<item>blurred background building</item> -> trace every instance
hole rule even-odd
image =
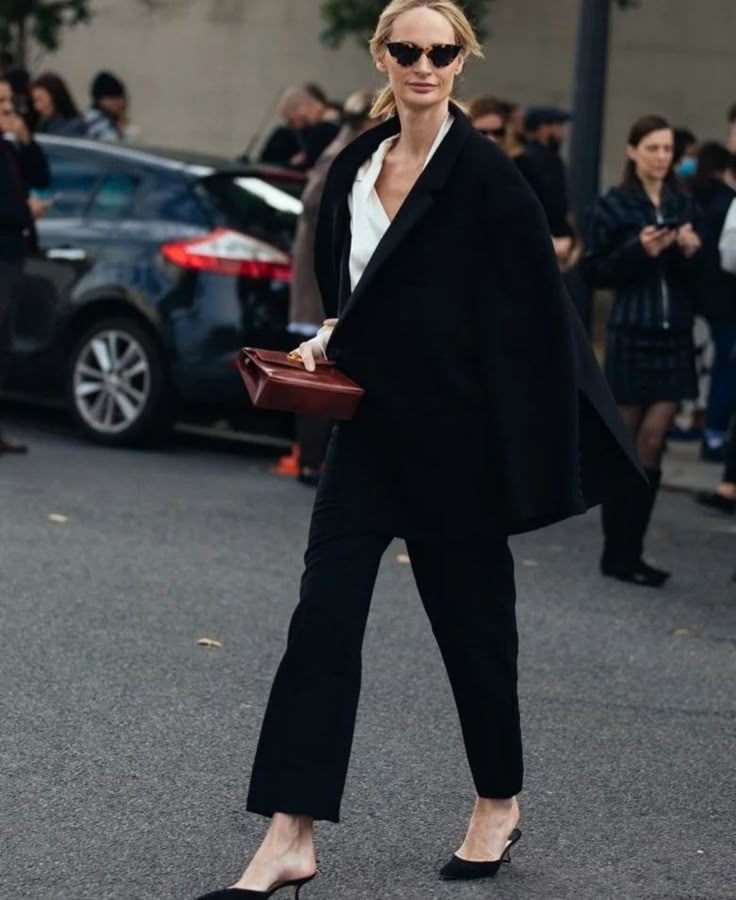
[[[333,51],[321,42],[320,0],[98,0],[93,25],[66,32],[60,53],[32,57],[33,68],[54,68],[66,74],[79,99],[85,97],[90,76],[103,66],[119,73],[129,86],[135,121],[141,128],[143,142],[236,154],[242,152],[257,135],[264,135],[275,121],[274,102],[287,84],[308,80],[321,83],[338,100],[356,89],[380,84],[367,52],[350,42]],[[642,0],[638,8],[612,11],[611,55],[603,175],[604,184],[619,176],[628,126],[639,114],[656,111],[704,136],[724,139],[726,109],[736,98],[736,2],[732,0]],[[461,85],[461,97],[487,91],[524,103],[570,105],[578,0],[496,0],[491,8],[485,61],[471,63]]]

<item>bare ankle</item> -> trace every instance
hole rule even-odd
[[[275,813],[271,820],[268,833],[280,839],[284,839],[288,841],[300,841],[306,838],[310,840],[313,833],[314,820],[311,817],[281,813]]]
[[[281,881],[306,877],[313,874],[316,864],[313,839],[313,821],[310,817],[275,814],[261,845],[241,878],[234,887],[247,889],[264,890]]]
[[[486,814],[491,813],[496,814],[511,813],[518,804],[516,797],[506,798],[491,798],[477,797],[476,802],[475,811],[481,814]]]

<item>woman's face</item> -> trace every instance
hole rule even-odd
[[[14,110],[13,103],[13,95],[11,86],[8,82],[0,80],[0,131],[4,129],[5,120],[12,115]]]
[[[425,53],[412,65],[402,66],[385,48],[382,55],[376,62],[377,68],[388,76],[398,107],[410,110],[421,111],[446,103],[451,96],[455,78],[463,69],[463,53],[459,54],[455,60],[445,67],[434,66]],[[453,26],[441,13],[424,7],[420,7],[402,14],[395,21],[389,41],[413,44],[418,47],[428,48],[434,45],[452,45],[458,43]]]
[[[512,111],[509,117],[508,128],[511,134],[518,139],[523,139],[525,132],[524,125],[525,111],[521,106],[517,106]]]
[[[473,119],[472,123],[475,129],[479,131],[491,140],[498,143],[504,139],[506,132],[506,127],[502,116],[496,113],[489,113]]]
[[[54,115],[55,110],[53,101],[49,92],[44,87],[33,87],[31,93],[33,107],[43,121],[50,118]]]
[[[634,162],[638,177],[642,180],[664,180],[671,169],[674,151],[674,137],[671,129],[660,129],[647,134],[636,146],[628,146],[627,151],[628,158]]]

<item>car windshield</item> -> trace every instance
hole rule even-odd
[[[298,219],[302,211],[302,204],[298,196],[303,186],[301,182],[273,180],[254,175],[238,175],[218,173],[204,179],[200,183],[220,211],[226,226],[248,234],[286,251],[292,248]]]

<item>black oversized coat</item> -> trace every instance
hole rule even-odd
[[[358,521],[396,535],[431,541],[467,541],[490,534],[527,531],[583,512],[620,479],[636,473],[635,456],[578,317],[563,289],[543,209],[512,162],[473,129],[467,117],[453,104],[454,123],[384,235],[354,292],[349,279],[350,219],[347,202],[356,171],[384,139],[400,130],[396,117],[359,137],[337,157],[328,175],[316,233],[315,268],[327,315],[340,317],[327,349],[330,358],[367,390],[356,418],[337,426],[330,443],[320,491],[324,497],[343,503]]]

